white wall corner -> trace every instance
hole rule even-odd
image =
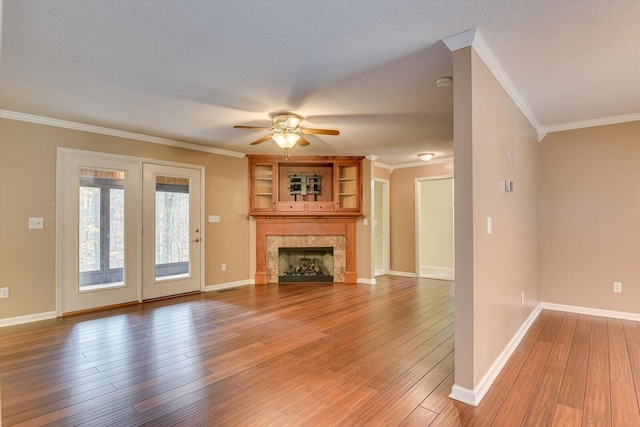
[[[452,391],[449,397],[474,406],[478,406],[501,371],[512,355],[542,310],[542,305],[540,302],[533,310],[518,330],[510,341],[478,383],[474,390],[470,390],[456,385],[453,386]]]
[[[366,159],[371,161],[375,163],[375,162],[378,157],[379,156],[375,155],[369,154],[371,155],[366,155],[365,157]]]

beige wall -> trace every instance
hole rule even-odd
[[[56,212],[56,148],[61,147],[116,154],[205,166],[205,215],[221,215],[221,223],[205,223],[205,285],[212,285],[249,279],[249,223],[247,219],[247,160],[132,140],[11,120],[1,119],[0,124],[0,287],[10,287],[10,298],[0,300],[0,318],[6,318],[55,311],[55,234]],[[27,218],[44,217],[45,230],[27,230]],[[222,263],[227,263],[227,272],[219,271]]]
[[[374,178],[379,179],[390,180],[390,174],[389,169],[377,166],[374,166]]]
[[[468,48],[454,52],[454,125],[456,225],[456,385],[474,389],[539,302],[538,281],[538,158],[539,146],[535,131],[475,51]],[[508,179],[514,182],[515,192],[505,193],[501,182]],[[493,234],[487,234],[487,217],[493,220]],[[521,292],[525,293],[525,305],[520,302]]]
[[[540,281],[541,299],[546,302],[640,314],[640,121],[626,123],[553,133],[546,136],[541,145],[540,234]],[[611,292],[614,281],[623,283],[623,292],[619,294]]]
[[[420,207],[421,211],[420,226],[420,268],[434,267],[453,268],[454,264],[454,248],[453,241],[454,237],[453,204],[453,178],[420,181]]]
[[[453,162],[432,164],[416,167],[396,169],[391,173],[390,188],[390,271],[406,273],[416,273],[416,222],[415,216],[416,212],[416,178],[425,178],[437,176],[453,176]]]

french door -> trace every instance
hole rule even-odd
[[[58,151],[57,239],[56,255],[57,275],[57,310],[59,314],[75,312],[201,290],[202,233],[201,228],[201,170],[197,168],[170,166],[145,163],[141,159],[63,149]]]
[[[57,253],[58,310],[59,314],[81,311],[93,308],[140,301],[141,249],[139,197],[141,193],[141,166],[139,162],[119,160],[86,153],[77,153],[70,150],[59,150],[58,158]]]
[[[200,170],[180,167],[144,163],[143,168],[143,278],[142,295],[145,300],[201,290],[201,252],[202,244],[200,192]]]

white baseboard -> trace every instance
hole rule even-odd
[[[541,304],[543,309],[547,309],[555,311],[559,311],[603,317],[606,317],[624,320],[639,321],[640,323],[640,314],[634,313],[615,311],[585,307],[542,302]]]
[[[414,278],[418,276],[415,273],[411,272],[403,272],[390,270],[388,274],[397,276],[410,277]]]
[[[377,276],[379,276],[387,274],[385,271],[386,270],[376,269],[374,271],[374,275]]]
[[[52,311],[50,312],[38,313],[34,314],[4,319],[0,319],[0,327],[3,327],[16,325],[38,321],[45,320],[53,319],[57,317],[57,311]]]
[[[357,278],[357,283],[367,284],[371,285],[375,285],[377,283],[375,278],[369,279],[361,278]]]
[[[252,279],[243,280],[232,282],[223,283],[214,285],[209,285],[205,286],[204,292],[216,291],[217,290],[232,288],[238,286],[242,286],[251,285],[256,282]]]
[[[542,310],[542,304],[538,304],[518,330],[511,340],[479,382],[475,389],[471,390],[455,385],[453,386],[452,391],[449,397],[474,406],[478,406],[499,374],[523,338]]]
[[[451,394],[448,396],[451,398],[470,405],[477,406],[479,402],[475,403],[476,401],[476,396],[473,390],[469,389],[455,385],[452,388]]]
[[[442,280],[448,280],[452,281],[455,280],[455,269],[452,267],[432,266],[428,265],[424,265],[420,267],[420,277],[425,278],[437,279]]]

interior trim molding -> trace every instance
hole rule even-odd
[[[542,309],[542,303],[539,303],[533,310],[504,349],[497,358],[489,369],[481,379],[475,389],[471,390],[455,385],[453,386],[452,391],[449,397],[474,406],[478,406],[499,374],[538,316]]]
[[[377,284],[377,282],[375,278],[370,279],[362,278],[357,278],[356,283],[373,285]]]
[[[379,167],[387,170],[391,170],[391,166],[385,163],[380,163],[382,162],[375,161],[374,164],[375,167]]]
[[[431,160],[427,162],[420,161],[394,165],[389,166],[390,173],[397,169],[416,167],[423,167],[432,165],[436,164],[453,163],[454,159],[453,157],[448,157],[444,158],[440,158]]]
[[[8,119],[62,128],[81,131],[147,142],[209,153],[238,158],[242,158],[246,155],[243,153],[227,150],[191,143],[126,131],[91,125],[40,116],[4,110],[0,110],[0,118]]]
[[[238,286],[244,286],[253,284],[253,280],[249,279],[245,279],[239,281],[229,282],[213,285],[206,285],[203,292],[207,292],[219,290],[231,288]]]
[[[459,34],[441,40],[451,52],[467,47],[472,46],[485,63],[501,85],[512,99],[536,131],[538,135],[538,143],[544,138],[545,134],[539,120],[535,115],[498,60],[481,34],[478,29],[471,29]]]
[[[478,406],[479,402],[476,402],[476,397],[474,391],[457,385],[453,385],[451,393],[449,396],[449,398],[474,406]]]
[[[589,315],[601,317],[615,318],[616,319],[627,320],[640,322],[640,314],[636,313],[624,312],[601,309],[578,306],[560,304],[545,302],[541,303],[543,309]]]
[[[410,272],[405,272],[389,270],[388,274],[393,275],[404,277],[409,277],[413,278],[417,277],[416,273]]]
[[[542,129],[545,134],[555,132],[578,129],[622,123],[636,121],[640,121],[640,113],[629,114],[616,116],[596,119],[572,122],[548,126],[544,126]]]
[[[57,311],[49,311],[51,312],[36,313],[34,314],[15,317],[12,318],[0,319],[0,327],[5,327],[45,320],[55,319],[57,316]]]
[[[436,266],[426,265],[421,265],[420,270],[420,277],[427,278],[442,280],[455,280],[455,268],[453,267]]]

